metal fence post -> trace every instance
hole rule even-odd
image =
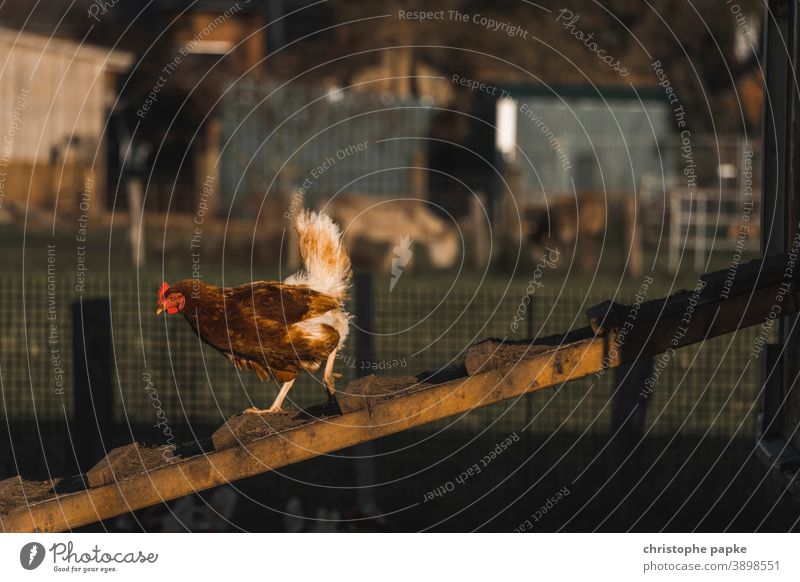
[[[356,376],[361,377],[369,374],[370,365],[375,361],[373,325],[374,302],[373,275],[368,272],[359,272],[354,276],[355,322],[355,342]],[[376,480],[376,466],[374,457],[376,450],[375,442],[367,442],[353,447],[357,506],[362,513],[369,514],[375,512],[377,508],[374,486]]]
[[[355,274],[354,281],[355,319],[355,350],[357,359],[362,363],[366,362],[370,363],[374,361],[373,326],[373,274],[366,272],[361,272]],[[362,368],[366,367],[362,365],[357,368],[356,376],[360,377],[370,373]]]
[[[113,409],[113,361],[110,306],[109,299],[85,299],[80,298],[72,303],[72,332],[74,371],[74,409],[75,443],[80,471],[86,471],[102,458],[115,444]]]
[[[616,454],[616,461],[620,462],[626,458],[643,437],[645,429],[647,405],[652,393],[645,390],[646,383],[653,373],[653,358],[647,357],[621,366],[615,369],[615,389],[612,399],[611,425],[610,430],[613,441],[612,449]]]

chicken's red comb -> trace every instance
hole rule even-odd
[[[159,295],[158,293],[159,300],[163,300],[164,298],[165,292],[170,288],[169,284],[165,281],[163,281],[159,289]]]

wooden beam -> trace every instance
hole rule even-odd
[[[360,380],[346,404],[347,413],[323,417],[319,408],[288,414],[253,416],[245,421],[235,416],[215,438],[215,450],[177,459],[143,472],[139,468],[149,463],[108,463],[113,469],[113,483],[104,478],[98,486],[66,493],[60,481],[43,493],[40,485],[33,497],[22,496],[20,503],[0,507],[0,524],[4,531],[63,531],[248,477],[495,403],[592,374],[647,356],[678,348],[765,321],[779,302],[781,316],[798,311],[800,303],[793,281],[780,277],[781,261],[761,277],[766,262],[742,266],[733,286],[724,285],[728,270],[707,276],[701,293],[688,292],[638,306],[632,329],[625,326],[633,307],[616,305],[611,309],[589,310],[596,326],[532,342],[501,342],[496,340],[471,348],[473,364],[395,381]],[[140,467],[129,475],[124,466]],[[730,293],[720,294],[720,289],[731,289]]]

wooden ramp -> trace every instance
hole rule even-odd
[[[777,256],[704,276],[696,289],[658,300],[629,306],[607,302],[588,310],[589,326],[560,335],[531,341],[505,342],[491,339],[469,347],[462,363],[448,369],[413,377],[388,379],[369,376],[350,383],[339,395],[341,414],[323,416],[321,408],[270,415],[241,415],[231,418],[206,442],[182,446],[172,455],[134,444],[115,449],[86,474],[43,482],[29,481],[16,477],[0,481],[0,523],[4,532],[63,531],[248,477],[474,409],[550,387],[646,357],[665,352],[798,311],[800,301],[788,256]]]

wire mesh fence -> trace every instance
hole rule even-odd
[[[774,511],[775,497],[764,493],[763,470],[753,455],[759,384],[757,369],[748,359],[756,332],[744,330],[681,350],[665,366],[649,398],[643,438],[620,449],[611,436],[616,382],[613,371],[451,418],[368,445],[374,476],[365,478],[358,469],[363,449],[346,450],[262,477],[270,496],[270,515],[256,525],[249,522],[247,483],[235,487],[243,514],[231,521],[244,529],[283,529],[285,504],[298,499],[313,505],[315,487],[326,487],[334,496],[362,498],[364,488],[372,491],[369,502],[385,510],[408,508],[387,521],[390,529],[511,529],[564,487],[583,492],[536,525],[544,529],[699,527],[713,529],[729,523],[747,529],[766,519],[764,527],[784,528],[792,513]],[[84,470],[100,457],[83,460],[87,431],[108,448],[135,440],[157,444],[195,441],[206,437],[228,417],[249,406],[267,406],[277,387],[234,369],[225,358],[199,341],[181,317],[154,317],[155,281],[125,282],[89,281],[81,295],[62,282],[4,277],[0,281],[6,299],[1,306],[0,375],[4,429],[0,438],[0,477],[21,474],[39,479]],[[377,279],[368,306],[351,306],[356,313],[372,310],[373,329],[360,331],[358,316],[349,341],[337,364],[340,390],[353,377],[367,372],[399,376],[437,370],[460,359],[469,345],[487,337],[514,338],[537,337],[585,326],[585,309],[612,294],[571,289],[526,293],[528,281],[451,286],[410,276],[391,291]],[[99,309],[110,314],[110,386],[90,386],[88,400],[81,395],[80,366],[99,365],[92,326],[104,326]],[[289,396],[296,407],[325,401],[320,380],[301,376]],[[490,455],[493,467],[458,485],[454,479]],[[354,337],[363,332],[371,339],[371,354],[356,353]],[[721,516],[711,511],[709,500],[737,496]],[[441,485],[447,488],[435,506],[425,498]],[[336,512],[340,516],[360,503],[349,498]],[[730,510],[754,505],[738,518]],[[491,452],[509,439],[510,444],[492,457]]]

